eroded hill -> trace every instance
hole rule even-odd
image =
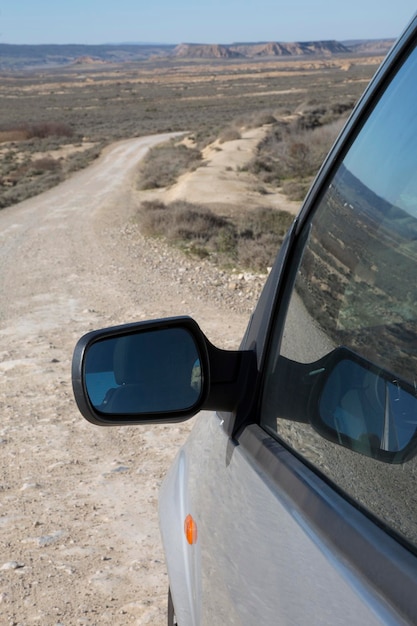
[[[63,67],[72,65],[86,59],[91,62],[105,62],[110,64],[174,58],[188,59],[248,59],[281,57],[326,56],[349,54],[364,54],[368,55],[386,53],[393,43],[391,39],[385,40],[366,40],[346,42],[339,42],[334,40],[302,42],[280,42],[276,41],[223,44],[182,43],[178,45],[170,44],[143,44],[69,45],[22,45],[0,44],[0,70],[18,70],[45,67]]]

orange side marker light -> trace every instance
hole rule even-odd
[[[187,540],[190,545],[196,544],[198,536],[197,529],[197,524],[193,518],[190,514],[185,518],[184,525],[184,532]]]

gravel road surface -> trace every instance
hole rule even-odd
[[[0,624],[53,626],[151,624],[165,624],[167,580],[157,522],[157,494],[163,475],[193,424],[100,429],[89,424],[79,415],[73,400],[70,377],[71,353],[78,337],[94,328],[143,319],[182,314],[193,315],[212,342],[226,348],[237,348],[262,283],[249,277],[231,277],[209,265],[188,259],[161,243],[143,239],[134,218],[137,196],[133,184],[137,164],[148,148],[168,136],[157,136],[124,141],[109,147],[97,161],[53,190],[0,212],[0,469]]]

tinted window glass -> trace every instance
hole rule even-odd
[[[416,110],[417,54],[413,52],[395,77],[368,119],[320,201],[312,221],[305,228],[299,248],[299,262],[283,331],[278,323],[273,338],[264,388],[262,418],[264,427],[299,453],[383,523],[417,546],[416,488],[417,420],[417,202],[417,121]]]

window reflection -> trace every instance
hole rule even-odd
[[[300,262],[283,330],[277,326],[270,353],[264,389],[262,418],[264,427],[277,435],[358,502],[417,546],[417,522],[413,505],[417,472],[416,457],[402,465],[388,465],[364,456],[365,448],[354,451],[327,441],[310,426],[311,387],[305,384],[306,378],[295,374],[343,346],[405,383],[410,395],[397,404],[395,382],[385,382],[381,393],[384,398],[383,415],[389,415],[398,441],[380,431],[376,432],[380,450],[399,447],[414,436],[416,422],[417,374],[417,179],[417,121],[416,110],[417,52],[413,51],[384,93],[349,150],[316,208],[312,223],[306,225],[299,252]],[[340,433],[357,442],[364,436],[371,443],[373,434],[355,408],[360,404],[347,396],[342,404],[331,413]],[[321,406],[324,415],[329,394]]]
[[[378,196],[356,178],[342,165],[321,203],[320,210],[314,222],[308,247],[305,251],[295,289],[304,305],[332,340],[333,345],[347,345],[395,372],[404,379],[414,383],[417,364],[415,325],[417,317],[417,284],[413,277],[417,263],[417,219]]]

